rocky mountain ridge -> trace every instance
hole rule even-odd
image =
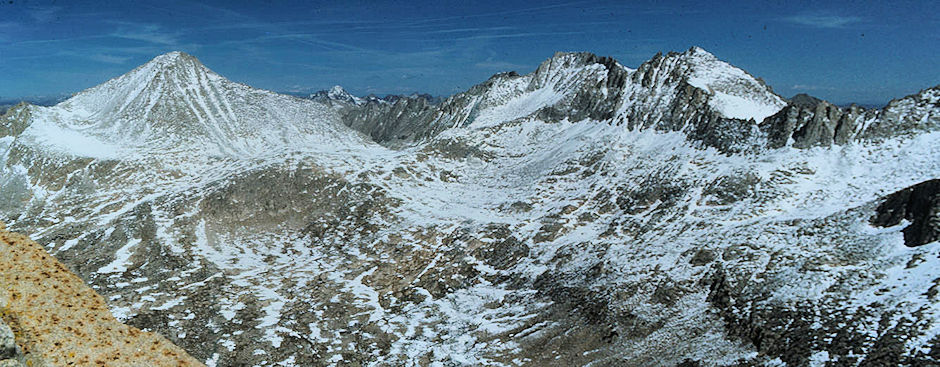
[[[0,119],[0,219],[29,234],[105,296],[113,314],[132,325],[160,333],[208,365],[832,365],[928,365],[938,363],[938,247],[934,206],[909,210],[911,197],[933,197],[929,182],[940,174],[937,87],[897,100],[882,110],[842,109],[810,98],[786,102],[758,79],[696,47],[683,53],[659,54],[634,70],[589,53],[558,53],[529,75],[503,73],[438,104],[418,96],[388,101],[305,100],[261,91],[226,81],[184,54],[169,54],[55,107],[17,106]],[[109,142],[132,148],[119,154],[101,154],[61,140]],[[922,234],[923,244],[905,246],[907,232]],[[152,134],[177,127],[186,134]],[[114,94],[102,90],[141,91]]]
[[[538,118],[556,121],[563,119],[578,121],[587,118],[624,125],[628,128],[649,128],[684,131],[692,138],[726,152],[740,151],[760,147],[779,148],[788,144],[801,148],[821,145],[844,144],[852,140],[871,138],[895,133],[895,127],[915,125],[936,105],[940,85],[891,102],[881,110],[866,109],[853,105],[843,108],[807,95],[799,95],[788,101],[777,95],[762,80],[719,60],[702,48],[694,47],[683,53],[658,54],[635,70],[628,69],[613,60],[586,53],[559,53],[539,67],[526,85],[527,92],[539,89],[554,66],[556,74],[572,73],[565,66],[584,69],[604,67],[608,75],[599,77],[594,84],[560,87],[553,89],[566,97],[556,97],[572,102],[553,105],[554,101],[526,101],[529,106],[538,106]],[[348,126],[368,134],[377,142],[409,142],[432,136],[449,127],[469,125],[477,115],[460,111],[486,109],[488,103],[501,106],[507,96],[486,96],[493,93],[494,83],[503,86],[523,77],[513,73],[501,73],[464,93],[451,97],[435,108],[419,101],[408,100],[391,106],[377,105],[354,108],[345,120]],[[919,130],[931,130],[934,122],[925,120]],[[868,127],[870,121],[881,121],[880,126]],[[916,115],[904,116],[906,110],[911,109]],[[659,111],[650,111],[648,106],[658,106]],[[582,81],[591,79],[579,76],[574,79]],[[909,122],[896,121],[905,117]],[[488,97],[497,101],[487,103]]]

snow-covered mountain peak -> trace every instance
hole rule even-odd
[[[329,95],[332,96],[342,96],[349,95],[349,94],[343,87],[339,85],[334,85],[329,91]]]
[[[73,135],[93,140],[98,145],[133,147],[148,150],[203,152],[213,155],[242,156],[270,147],[306,145],[314,141],[320,144],[355,141],[353,133],[338,125],[338,118],[322,103],[290,97],[232,82],[207,68],[194,57],[182,52],[172,52],[159,56],[127,73],[84,91],[52,108],[36,108],[37,119],[29,134],[56,146],[56,136]],[[81,156],[95,155],[73,144],[65,144],[64,151]]]
[[[366,102],[364,99],[354,96],[339,85],[335,85],[328,90],[322,90],[312,94],[307,98],[323,102],[329,102],[334,101],[359,105]]]
[[[684,55],[706,59],[718,59],[715,55],[702,48],[698,46],[693,46],[688,50],[683,53]]]
[[[785,100],[774,93],[771,88],[745,71],[719,59],[714,55],[698,46],[681,53],[658,54],[635,70],[624,66],[612,58],[585,52],[558,52],[544,62],[531,74],[523,76],[521,80],[527,81],[526,90],[531,92],[543,89],[551,90],[556,97],[549,101],[593,100],[608,99],[621,94],[623,99],[603,104],[612,109],[617,103],[627,110],[640,99],[679,88],[685,83],[701,90],[708,96],[708,105],[722,117],[746,120],[752,119],[758,122],[782,109],[786,104]],[[521,83],[519,78],[510,76],[489,81],[493,90],[500,90]],[[615,119],[616,111],[609,111],[595,116],[608,116]],[[631,120],[629,116],[618,116],[623,120]]]
[[[184,65],[194,65],[205,68],[196,57],[181,51],[172,51],[155,57],[145,65],[155,65],[159,67],[170,67]]]
[[[593,79],[592,75],[603,75],[609,72],[633,72],[612,58],[599,56],[588,52],[556,52],[552,57],[541,63],[534,73],[530,74],[533,79],[528,89],[537,89],[547,85],[556,85],[555,90],[560,90],[564,87],[574,87],[582,81],[589,81]],[[570,83],[557,83],[567,79]]]
[[[709,103],[716,111],[728,118],[753,119],[758,122],[782,109],[786,104],[785,100],[776,94],[765,84],[745,71],[719,59],[712,54],[699,47],[692,47],[684,53],[672,56],[678,61],[688,67],[687,82],[693,86],[707,91],[711,96]]]
[[[75,113],[78,117],[88,119],[100,119],[107,116],[119,116],[125,113],[138,113],[143,112],[145,116],[162,100],[170,99],[184,95],[209,82],[219,82],[229,84],[235,84],[208,69],[195,57],[179,51],[173,51],[159,56],[127,73],[95,87],[90,88],[59,104],[60,107]]]
[[[733,139],[707,139],[703,137],[739,135],[751,127],[743,125],[725,126],[709,123],[722,119],[754,120],[758,122],[782,109],[787,103],[762,82],[746,72],[723,61],[701,48],[694,47],[682,53],[658,54],[637,69],[625,67],[614,59],[585,52],[559,52],[540,64],[534,72],[521,76],[514,73],[501,73],[474,87],[445,101],[440,108],[442,112],[429,130],[440,131],[452,127],[486,128],[526,117],[547,121],[579,121],[590,119],[629,128],[695,131],[696,137],[714,142],[708,144],[723,147]],[[422,131],[417,136],[429,135]]]

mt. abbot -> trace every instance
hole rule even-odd
[[[121,156],[128,153],[148,154],[155,150],[183,151],[216,156],[235,156],[256,154],[270,146],[283,146],[292,144],[313,146],[358,139],[335,124],[335,113],[328,108],[312,102],[250,87],[229,81],[205,67],[195,57],[179,52],[173,52],[160,56],[128,73],[96,87],[86,90],[51,108],[33,107],[40,124],[31,124],[24,135],[40,139],[58,134],[74,138],[45,141],[66,153],[96,157],[104,155]]]
[[[135,327],[162,335],[208,365],[601,366],[926,366],[940,364],[940,184],[940,85],[891,102],[884,109],[844,108],[810,98],[783,99],[759,79],[696,47],[682,53],[659,54],[635,69],[590,53],[557,53],[530,74],[502,73],[440,102],[418,95],[382,99],[354,97],[340,88],[298,99],[228,81],[186,54],[174,51],[52,107],[18,104],[0,118],[0,222],[32,237],[103,296],[115,317]]]

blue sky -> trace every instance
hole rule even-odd
[[[684,51],[695,44],[767,81],[783,97],[805,92],[838,103],[853,102],[880,104],[940,83],[940,1],[902,2],[872,2],[731,1],[707,3],[653,1],[649,2],[491,1],[476,2],[418,1],[330,1],[196,2],[171,0],[122,2],[1,0],[0,5],[0,99],[78,92],[124,73],[162,53],[179,49],[196,56],[207,66],[232,80],[275,91],[309,92],[339,84],[356,94],[425,92],[441,96],[460,92],[500,71],[529,72],[556,51],[587,51],[613,57],[634,68],[659,51]]]

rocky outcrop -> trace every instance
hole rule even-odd
[[[870,141],[880,141],[897,136],[912,136],[924,132],[940,130],[940,90],[940,84],[908,96],[890,101],[883,109],[879,110],[875,118],[865,126],[864,131],[860,133],[860,138]]]
[[[926,332],[921,326],[932,321],[920,312],[908,314],[882,310],[878,304],[852,309],[843,308],[831,296],[815,302],[785,303],[773,302],[765,297],[757,297],[753,294],[748,294],[752,287],[730,281],[719,267],[707,284],[710,290],[708,300],[725,321],[729,333],[753,345],[760,354],[779,359],[785,366],[805,366],[817,362],[829,362],[847,366],[932,366],[940,361],[940,340],[935,339],[929,342],[933,346],[910,347],[916,337]],[[874,318],[882,326],[872,327],[869,318]],[[887,320],[897,320],[892,324]],[[931,297],[935,303],[937,297]]]
[[[61,263],[45,252],[43,248],[23,235],[6,232],[0,224],[0,285],[0,353],[0,359],[11,358],[27,366],[97,365],[108,366],[151,365],[201,366],[202,364],[162,337],[118,322],[110,313],[103,299]]]
[[[843,145],[855,141],[882,140],[893,136],[914,134],[918,132],[933,131],[940,129],[940,115],[936,111],[940,103],[940,87],[934,87],[922,91],[916,94],[892,101],[882,110],[870,110],[854,105],[843,108],[804,94],[794,96],[786,107],[761,122],[760,128],[767,138],[766,146],[773,149],[791,145],[796,148],[827,147],[833,145]]]
[[[424,96],[402,96],[397,98],[369,100],[360,106],[346,109],[343,115],[343,122],[348,126],[369,136],[373,141],[388,145],[405,144],[427,138],[438,131],[431,131],[429,122],[438,116],[440,112],[437,106],[432,104],[432,100]]]
[[[23,102],[10,108],[0,115],[0,137],[7,136],[18,136],[27,128],[31,115],[28,103]]]
[[[880,204],[871,220],[871,224],[880,227],[890,227],[900,224],[903,219],[911,222],[903,229],[905,244],[911,248],[935,241],[940,240],[940,179],[932,179],[898,191],[887,196],[882,204]]]
[[[872,118],[871,114],[860,107],[854,105],[846,109],[841,108],[830,103],[807,96],[801,95],[794,98],[793,102],[776,114],[765,119],[761,124],[761,128],[767,135],[768,139],[767,146],[771,148],[779,148],[789,144],[797,148],[808,148],[816,146],[829,146],[833,144],[841,145],[847,143],[856,137],[859,129],[865,120]]]
[[[24,359],[25,359],[21,352],[17,347],[14,333],[10,327],[9,328],[0,316],[0,366],[5,367],[14,367],[21,366]]]

